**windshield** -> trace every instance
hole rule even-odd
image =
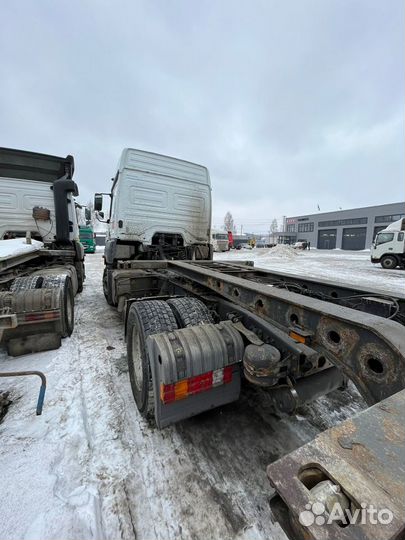
[[[394,233],[379,233],[377,236],[376,241],[376,245],[378,245],[392,241],[394,238]]]
[[[228,240],[228,235],[222,234],[213,234],[213,238],[217,240]]]
[[[91,239],[93,238],[93,234],[92,233],[88,233],[82,232],[80,234],[80,238],[83,239]]]

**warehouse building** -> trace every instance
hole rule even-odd
[[[278,234],[278,242],[292,244],[298,241],[310,242],[311,247],[316,247],[320,249],[333,249],[338,248],[346,250],[362,250],[370,247],[375,235],[389,224],[405,216],[405,203],[393,203],[382,205],[346,210],[285,218],[284,231]]]

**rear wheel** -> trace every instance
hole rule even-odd
[[[19,277],[15,278],[10,287],[10,291],[17,292],[21,291],[41,288],[42,284],[44,278],[38,274],[34,276],[29,276]]]
[[[41,289],[52,288],[61,288],[61,335],[64,339],[72,334],[74,327],[74,297],[72,281],[70,277],[66,275],[49,275],[43,277]]]
[[[384,256],[381,261],[381,266],[385,269],[395,269],[398,264],[396,257],[389,255],[385,256]]]
[[[185,297],[183,298],[175,298],[167,301],[173,312],[177,322],[180,328],[184,328],[186,327],[212,323],[214,322],[208,309],[202,301],[193,297]]]
[[[81,260],[81,262],[76,262],[75,265],[78,283],[78,288],[77,292],[80,293],[83,291],[83,286],[85,278],[85,269],[84,264]]]
[[[104,268],[103,277],[103,292],[106,300],[109,305],[114,306],[115,306],[112,296],[112,272],[110,269]]]
[[[133,395],[138,409],[145,418],[153,419],[154,415],[154,400],[152,378],[149,359],[146,346],[146,338],[151,335],[163,332],[169,332],[177,329],[176,321],[172,311],[165,301],[157,300],[152,300],[150,301],[142,301],[133,303],[129,311],[127,325],[127,356],[130,381]]]

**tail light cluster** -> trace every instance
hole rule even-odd
[[[232,381],[232,374],[234,366],[230,365],[220,369],[212,371],[171,384],[161,384],[160,391],[160,398],[163,403],[166,404],[189,397],[202,392],[210,390],[214,387],[229,383]]]
[[[23,314],[19,314],[19,319],[23,322],[27,323],[31,323],[49,321],[56,320],[60,318],[60,314],[59,310],[55,310],[51,311],[47,311],[28,313]]]

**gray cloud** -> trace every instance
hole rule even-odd
[[[76,177],[84,203],[97,191],[108,190],[122,147],[131,146],[167,154],[202,163],[210,169],[213,186],[214,223],[220,224],[227,209],[231,210],[237,223],[248,229],[266,230],[273,217],[315,211],[317,203],[324,210],[404,200],[403,51],[404,10],[402,1],[353,0],[221,1],[126,1],[14,2],[2,1],[0,112],[1,145],[64,155],[71,152],[76,158]]]

